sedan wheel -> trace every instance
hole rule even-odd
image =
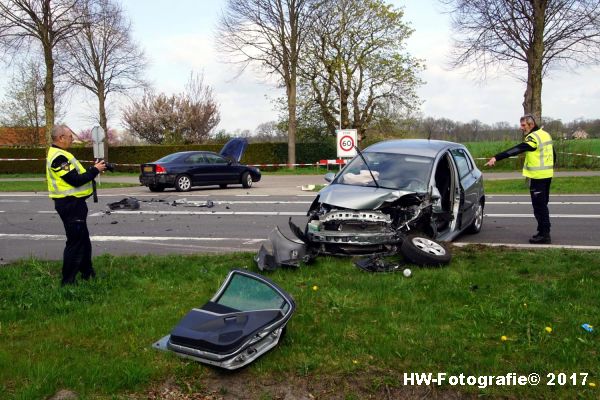
[[[253,182],[252,177],[249,172],[245,172],[242,176],[241,180],[244,188],[248,188],[252,187]]]
[[[482,227],[483,221],[483,204],[480,202],[475,212],[474,220],[471,224],[466,230],[469,233],[475,234],[480,232]]]
[[[176,178],[175,183],[175,187],[177,191],[183,192],[188,191],[190,190],[192,185],[190,177],[186,175],[180,175]]]
[[[450,263],[451,255],[448,249],[443,244],[433,240],[421,234],[413,234],[406,237],[402,243],[401,250],[403,255],[411,262],[418,265],[431,265],[436,266]]]

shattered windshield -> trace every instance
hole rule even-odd
[[[288,311],[289,305],[285,299],[275,290],[265,283],[250,277],[236,273],[234,275],[224,291],[218,298],[217,303],[228,307],[242,311],[248,311],[268,309],[281,309],[284,313]]]
[[[396,189],[423,192],[427,191],[430,171],[433,163],[433,158],[418,156],[401,154],[368,152],[363,154],[367,161],[372,173],[380,187],[391,189]],[[345,167],[336,179],[335,183],[357,186],[377,187],[368,168],[360,157],[356,157]]]

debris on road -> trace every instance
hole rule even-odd
[[[214,207],[214,202],[210,200],[204,201],[189,201],[185,198],[179,200],[175,200],[170,203],[171,206],[175,206],[182,205],[185,207],[203,207],[210,208]]]
[[[107,204],[110,209],[110,210],[123,209],[136,210],[140,208],[140,201],[137,199],[132,197],[128,197],[119,201]]]

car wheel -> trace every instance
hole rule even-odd
[[[226,189],[228,185],[226,184],[221,184],[219,185],[221,189]]]
[[[410,234],[402,241],[401,251],[405,258],[411,262],[418,265],[426,265],[435,266],[447,264],[451,261],[451,255],[447,247],[443,244],[433,240],[422,234]]]
[[[150,191],[153,192],[160,192],[164,191],[165,187],[162,185],[154,184],[152,184],[148,186]]]
[[[483,203],[479,202],[478,206],[475,212],[475,216],[473,222],[467,227],[466,232],[473,234],[479,233],[481,231],[483,222]]]
[[[190,177],[187,175],[180,175],[176,177],[175,184],[175,189],[180,192],[190,191],[192,185]]]
[[[248,188],[252,187],[253,182],[252,177],[249,172],[245,172],[242,176],[241,181],[244,188]]]

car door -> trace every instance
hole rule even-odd
[[[209,173],[206,159],[202,153],[193,153],[184,159],[184,163],[186,168],[186,172],[190,175],[193,185],[202,185],[206,180]]]
[[[172,330],[170,334],[164,337],[154,344],[156,349],[172,351],[181,356],[211,365],[231,370],[240,368],[250,363],[277,345],[288,322],[295,310],[295,301],[290,295],[269,279],[258,274],[243,270],[232,270],[213,298],[201,307],[189,311]]]
[[[460,148],[455,148],[450,150],[450,152],[458,170],[461,202],[460,207],[460,217],[459,225],[461,229],[469,225],[475,216],[476,208],[479,201],[478,195],[477,184],[476,186],[477,179],[472,172],[474,167],[471,159],[464,149]]]
[[[206,153],[205,156],[207,160],[208,166],[210,173],[210,181],[216,184],[223,184],[228,183],[239,182],[239,174],[236,167],[230,164],[232,163],[223,157],[219,155],[212,153]]]

